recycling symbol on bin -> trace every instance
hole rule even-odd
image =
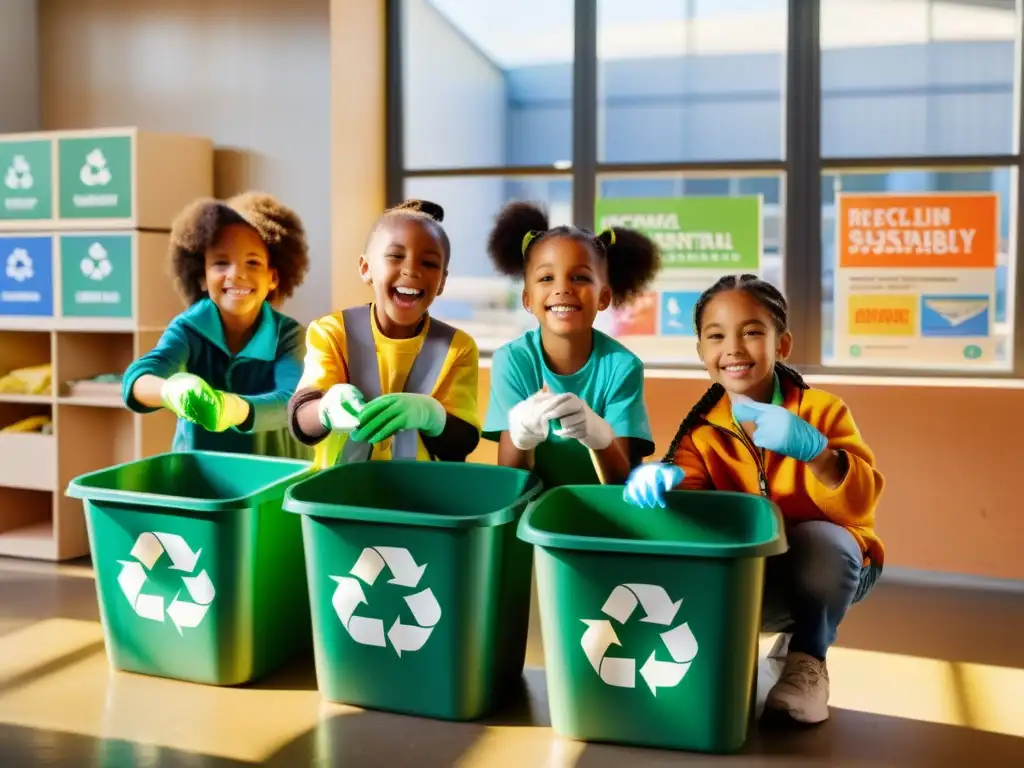
[[[350,572],[351,576],[329,576],[338,584],[332,599],[334,610],[348,633],[355,642],[365,645],[386,647],[389,641],[399,657],[405,652],[419,651],[425,644],[442,615],[441,608],[430,588],[408,595],[404,599],[415,620],[416,624],[403,624],[400,617],[396,618],[385,636],[385,624],[381,619],[355,615],[357,608],[367,602],[361,581],[371,587],[386,566],[393,576],[387,583],[402,587],[417,588],[428,564],[417,565],[410,552],[405,548],[376,546],[364,548]]]
[[[623,584],[615,587],[602,608],[602,612],[622,625],[628,622],[639,605],[644,614],[640,622],[670,627],[659,635],[670,659],[658,658],[658,649],[652,650],[638,673],[656,697],[659,688],[673,688],[683,680],[698,652],[698,643],[687,622],[672,626],[683,600],[673,602],[662,586],[646,584]],[[637,660],[633,659],[606,655],[613,644],[622,646],[609,619],[581,619],[587,627],[581,639],[581,645],[595,671],[606,684],[617,687],[635,688]]]
[[[193,576],[198,560],[202,549],[193,552],[185,539],[175,534],[152,532],[145,532],[139,535],[130,553],[134,560],[118,560],[122,568],[118,578],[120,588],[138,616],[152,621],[163,622],[166,614],[181,636],[183,628],[196,628],[201,624],[215,596],[214,587],[205,569]],[[180,572],[184,588],[190,600],[182,600],[180,588],[166,608],[163,596],[145,593],[144,589],[148,579],[148,574],[165,553],[171,562],[170,570]]]

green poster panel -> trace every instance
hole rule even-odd
[[[30,140],[26,141],[0,141],[0,172],[3,182],[0,187],[0,220],[9,221],[46,220],[53,217],[52,144],[46,140]]]
[[[104,234],[100,235],[65,235],[60,238],[62,314],[66,317],[130,318],[132,314],[132,235]]]
[[[125,219],[132,217],[132,163],[131,136],[68,138],[58,139],[60,201],[59,212],[62,219]]]
[[[731,272],[758,272],[761,266],[762,246],[762,216],[760,195],[735,197],[687,197],[656,199],[646,198],[624,198],[598,199],[595,212],[598,230],[619,226],[640,230],[653,239],[661,248],[663,269],[716,269]]]

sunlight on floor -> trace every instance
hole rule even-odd
[[[317,691],[272,681],[273,688],[217,688],[109,671],[102,643],[102,628],[97,622],[50,618],[0,636],[0,723],[112,739],[236,760],[261,762],[322,724],[359,711],[322,702]],[[836,647],[830,655],[833,706],[866,713],[1024,737],[1024,670],[945,661]],[[561,766],[574,765],[583,745],[553,738],[548,728],[480,727],[480,733],[459,761],[463,765],[486,765],[499,761],[513,745],[526,764]],[[766,637],[760,645],[764,655],[774,638]]]
[[[967,727],[976,730],[1024,738],[1024,670],[837,647],[830,650],[828,664],[831,682],[831,707],[950,726]],[[763,656],[774,642],[774,637],[761,640],[760,647]]]

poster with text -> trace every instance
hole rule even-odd
[[[661,250],[662,268],[646,293],[629,306],[610,310],[601,319],[601,327],[630,348],[647,363],[697,363],[696,336],[693,326],[693,309],[701,293],[723,275],[744,273],[761,274],[763,249],[762,216],[762,196],[731,197],[629,198],[599,199],[596,204],[596,221],[598,232],[615,226],[639,230],[656,242]]]
[[[920,369],[997,367],[994,329],[996,274],[999,246],[999,199],[996,193],[954,193],[836,195],[836,251],[834,357],[830,362],[848,365]]]

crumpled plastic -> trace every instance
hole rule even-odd
[[[13,370],[4,376],[0,377],[0,393],[22,395],[47,395],[51,393],[52,379],[52,364],[38,365]]]

